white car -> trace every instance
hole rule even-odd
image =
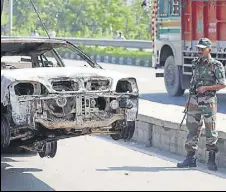
[[[25,38],[1,37],[1,120],[1,147],[4,148],[11,146],[21,147],[30,150],[37,151],[41,157],[54,157],[57,149],[57,140],[89,134],[109,134],[114,140],[123,139],[131,139],[134,133],[135,126],[138,110],[138,101],[139,93],[137,83],[135,78],[111,71],[107,71],[95,62],[80,49],[67,41],[53,39],[35,38]],[[79,57],[81,60],[74,60],[74,66],[66,67],[63,58],[65,54],[69,54],[73,57]]]

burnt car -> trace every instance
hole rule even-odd
[[[1,37],[1,147],[6,148],[10,146],[15,146],[39,152],[40,157],[54,157],[57,150],[57,140],[85,135],[102,134],[108,134],[115,140],[123,139],[128,140],[132,138],[134,132],[138,109],[138,101],[139,93],[137,83],[135,78],[123,74],[110,71],[104,69],[87,55],[78,47],[65,40],[41,38],[29,38]],[[67,61],[64,57],[69,56],[80,60],[70,60],[70,66],[66,65]]]

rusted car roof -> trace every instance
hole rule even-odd
[[[33,53],[31,52],[40,52],[47,51],[54,48],[60,47],[67,44],[67,42],[62,40],[55,39],[39,38],[28,38],[6,37],[1,37],[1,56],[23,55],[28,55]]]

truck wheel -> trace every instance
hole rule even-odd
[[[180,72],[179,67],[175,65],[175,61],[174,56],[168,56],[168,57],[165,62],[164,71],[164,78],[165,86],[167,91],[170,96],[181,96],[183,95],[185,90],[183,89],[182,88],[180,80]]]
[[[8,147],[10,143],[10,135],[11,137],[10,130],[10,126],[8,120],[4,114],[2,114],[1,117],[1,148],[3,149]]]

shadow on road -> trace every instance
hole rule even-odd
[[[130,166],[123,166],[121,167],[109,167],[106,169],[96,169],[96,171],[121,171],[138,172],[151,172],[168,171],[179,171],[190,170],[190,171],[193,169],[182,169],[175,167],[146,167]]]
[[[185,93],[184,96],[178,97],[171,97],[166,93],[141,93],[140,96],[141,99],[148,100],[150,101],[159,103],[164,104],[176,105],[180,106],[184,106],[185,103],[188,97],[188,93]],[[221,113],[226,114],[226,94],[224,93],[219,93],[217,94],[218,100],[218,113]]]
[[[1,157],[1,191],[22,191],[26,190],[27,191],[55,191],[55,190],[45,183],[37,178],[31,173],[27,173],[30,172],[38,172],[42,171],[42,169],[32,168],[17,168],[10,165],[9,162],[14,162],[16,161],[9,158]]]
[[[1,154],[5,157],[27,157],[36,156],[37,154],[37,152],[34,152],[22,149],[23,150],[19,149],[13,149],[9,148],[11,149],[7,149],[3,151],[1,151]]]

